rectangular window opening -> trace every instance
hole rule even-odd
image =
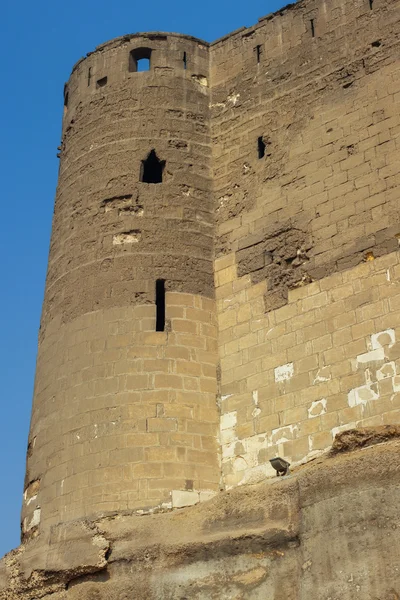
[[[314,38],[315,36],[315,26],[314,19],[311,19],[310,21],[312,37]]]
[[[187,54],[185,51],[183,54],[183,60],[184,70],[188,69],[187,68]]]
[[[89,67],[88,72],[87,85],[90,86],[92,73],[92,69],[93,68]]]
[[[261,57],[262,47],[261,45],[257,45],[256,48],[257,63],[260,63]]]
[[[152,50],[149,48],[136,48],[130,51],[129,56],[129,72],[140,72],[149,71],[151,68],[151,58]]]
[[[370,10],[373,10],[373,4],[374,0],[369,0],[369,4]]]
[[[166,306],[165,301],[165,280],[158,279],[160,280],[156,280],[156,331],[165,331],[165,310]]]

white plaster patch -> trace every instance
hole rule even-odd
[[[321,415],[326,413],[327,400],[324,397],[323,399],[316,401],[312,402],[312,403],[308,410],[308,418],[314,418]]]
[[[41,510],[40,508],[36,508],[33,513],[32,519],[31,520],[26,529],[26,531],[28,531],[32,529],[34,527],[39,525],[40,524],[41,516]]]
[[[235,456],[235,451],[236,441],[234,442],[223,445],[222,446],[222,459],[228,459]]]
[[[231,397],[232,397],[233,394],[229,394],[225,395],[222,395],[221,397],[221,401],[223,401]]]
[[[234,429],[228,429],[224,430],[221,430],[220,435],[220,441],[222,445],[229,444],[237,440],[237,438],[236,433]]]
[[[255,406],[254,411],[253,409],[252,414],[253,418],[254,418],[258,417],[261,413],[261,409],[259,408],[258,399],[258,390],[256,390],[252,392],[252,396],[253,402]]]
[[[374,390],[374,384],[371,384],[358,387],[351,390],[348,395],[348,403],[349,407],[354,407],[358,405],[366,405],[370,401],[375,400],[379,398],[379,394]]]
[[[221,431],[235,427],[237,423],[237,411],[232,411],[221,415],[220,423],[220,427]]]
[[[357,356],[357,364],[363,364],[371,362],[382,361],[385,357],[384,352],[384,348],[380,347],[363,354]]]
[[[135,230],[130,232],[115,234],[113,237],[113,245],[133,244],[139,242],[141,238],[141,234],[139,231]]]
[[[393,391],[396,392],[400,391],[400,375],[395,375],[397,376],[393,377],[392,383],[393,385]]]
[[[294,372],[294,368],[293,363],[289,363],[275,368],[274,373],[276,382],[287,380],[293,377]]]
[[[244,457],[240,456],[238,456],[233,460],[232,464],[233,470],[236,474],[238,472],[247,470],[248,466],[249,466],[247,462]]]
[[[234,94],[230,94],[227,98],[227,101],[231,103],[234,107],[236,105],[240,97],[240,94],[238,93]]]
[[[206,77],[204,75],[200,75],[194,74],[193,76],[192,74],[192,79],[197,82],[202,86],[206,87],[208,85],[208,81]]]
[[[172,490],[171,494],[172,498],[172,508],[179,508],[193,505],[197,504],[200,500],[200,496],[198,491],[176,490]]]
[[[253,436],[247,438],[242,442],[245,448],[247,453],[254,453],[258,454],[261,449],[266,447],[266,433],[261,435],[257,435]]]
[[[373,350],[382,348],[388,344],[390,348],[396,341],[395,331],[392,329],[388,329],[383,331],[382,331],[375,334],[371,335],[371,346]]]
[[[378,371],[377,369],[376,376],[378,381],[384,379],[391,377],[394,377],[396,374],[396,366],[394,362],[392,361],[393,362],[385,363]]]
[[[282,444],[289,441],[293,440],[298,430],[298,426],[293,424],[286,426],[272,430],[271,439],[271,444]]]
[[[313,382],[313,384],[329,381],[331,377],[330,367],[323,367],[323,368],[319,370]]]

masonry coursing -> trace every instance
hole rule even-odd
[[[298,3],[211,44],[185,35],[157,33],[134,34],[104,44],[75,65],[65,90],[60,169],[42,320],[27,468],[23,531],[28,538],[60,522],[120,511],[152,512],[195,503],[224,489],[273,475],[268,459],[278,454],[297,464],[329,448],[335,433],[347,427],[399,422],[398,306],[399,184],[399,1],[324,1],[312,0]],[[164,166],[161,184],[141,182],[143,162],[153,149]],[[156,331],[155,281],[162,278],[167,289],[165,331]],[[150,56],[150,71],[134,72],[131,60],[136,56]]]

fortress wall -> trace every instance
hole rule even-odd
[[[216,260],[217,301],[219,314],[221,377],[221,424],[222,464],[224,480],[228,487],[276,475],[268,460],[278,454],[296,465],[328,449],[337,433],[348,428],[400,423],[400,252],[395,252],[290,291],[287,306],[265,313],[263,300],[268,288],[265,281],[253,285],[249,275],[238,277],[234,253]]]
[[[368,2],[302,2],[250,29],[240,32],[212,45],[212,134],[214,145],[214,185],[218,223],[217,250],[220,254],[235,252],[239,276],[250,275],[253,283],[268,280],[266,311],[284,305],[287,300],[287,290],[303,282],[310,282],[359,264],[371,251],[376,258],[398,248],[399,210],[396,190],[399,180],[399,90],[398,42],[399,2],[379,0],[370,11]],[[258,157],[258,137],[265,143],[265,157]],[[310,18],[314,18],[315,38],[310,31]],[[257,45],[260,49],[260,60],[257,64]]]
[[[212,135],[214,143],[214,187],[217,205],[217,237],[216,284],[221,370],[221,433],[223,472],[228,487],[273,473],[267,460],[277,454],[297,463],[331,446],[333,435],[342,428],[375,423],[398,423],[400,414],[397,374],[398,314],[398,247],[400,234],[398,193],[400,161],[399,120],[400,97],[398,32],[400,2],[374,1],[372,11],[368,2],[302,2],[212,45]],[[265,143],[265,157],[258,157],[258,137]],[[310,19],[314,19],[315,38],[310,29]],[[261,56],[257,63],[257,45]]]

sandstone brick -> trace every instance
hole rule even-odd
[[[333,440],[332,433],[327,431],[317,432],[310,435],[310,446],[312,450],[323,450],[329,448],[332,444]]]
[[[147,431],[153,432],[176,431],[178,426],[178,421],[174,418],[147,418]]]
[[[224,256],[223,256],[215,260],[214,265],[215,271],[220,271],[235,264],[235,255],[233,254],[229,254]]]

